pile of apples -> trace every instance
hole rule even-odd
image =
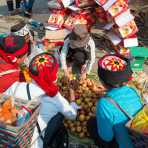
[[[80,137],[80,138],[84,138],[89,137],[89,135],[87,129],[87,122],[91,117],[95,117],[96,107],[97,102],[100,96],[101,96],[105,93],[105,89],[102,85],[98,83],[93,80],[87,79],[80,80],[76,80],[73,76],[73,78],[71,78],[70,86],[65,80],[63,76],[58,82],[60,91],[63,96],[68,99],[70,98],[69,88],[72,86],[74,90],[75,97],[75,101],[81,108],[78,112],[77,118],[75,121],[65,120],[65,127],[70,130],[71,133]]]

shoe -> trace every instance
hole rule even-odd
[[[32,13],[31,13],[27,11],[24,12],[24,17],[31,18],[32,17]]]
[[[22,14],[22,10],[19,8],[12,11],[9,11],[9,15],[11,16],[20,14],[21,12]]]
[[[21,8],[18,8],[14,10],[14,14],[17,15],[23,12]]]

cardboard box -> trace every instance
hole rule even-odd
[[[124,26],[125,25],[129,22],[134,19],[134,16],[131,14],[129,8],[128,10],[122,13],[116,17],[115,18],[115,23],[120,27]]]
[[[124,46],[125,47],[134,47],[138,46],[138,41],[137,37],[130,37],[132,38],[127,38],[123,40]]]
[[[22,17],[18,16],[0,16],[0,33],[9,33],[10,32],[10,28],[18,23],[23,20],[24,20]]]
[[[71,32],[66,29],[61,29],[59,30],[50,31],[52,30],[46,30],[45,34],[45,38],[51,40],[64,40],[64,38]]]

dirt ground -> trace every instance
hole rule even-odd
[[[47,5],[48,0],[35,0],[34,6],[33,9],[33,19],[39,20],[39,21],[43,22],[47,22],[49,15],[49,13]],[[140,9],[143,7],[144,7],[143,10],[146,11],[148,10],[148,0],[130,0],[130,7],[138,11]],[[8,13],[6,4],[6,0],[0,0],[0,15],[7,15]],[[144,69],[148,75],[148,65],[144,65]],[[97,55],[101,56],[102,54],[101,52],[100,54],[98,50]],[[94,67],[94,71],[95,70],[97,65],[97,60],[96,63]],[[9,28],[10,25],[11,27],[11,22],[10,24],[6,26]],[[145,21],[148,23],[148,20]],[[1,23],[0,27],[2,25]],[[5,26],[4,24],[3,28]],[[0,30],[2,29],[1,27]],[[148,36],[147,37],[148,39]]]

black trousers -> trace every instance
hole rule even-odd
[[[90,137],[91,138],[92,138],[97,146],[99,146],[99,148],[118,148],[118,144],[116,142],[114,138],[111,142],[107,142],[103,140],[102,140],[98,134],[97,129],[97,123],[96,118],[92,118],[88,121],[87,126],[87,127]]]
[[[14,8],[13,0],[7,0],[7,3],[8,11],[13,11],[14,10],[13,6]],[[16,8],[20,8],[20,4],[21,0],[15,0],[16,4]]]
[[[55,139],[57,134],[60,129],[63,129],[64,123],[63,125],[64,116],[61,114],[59,113],[53,117],[48,123],[47,127],[45,131],[45,134],[43,138],[43,148],[47,148],[52,145],[53,140]],[[62,140],[62,137],[61,138]]]

